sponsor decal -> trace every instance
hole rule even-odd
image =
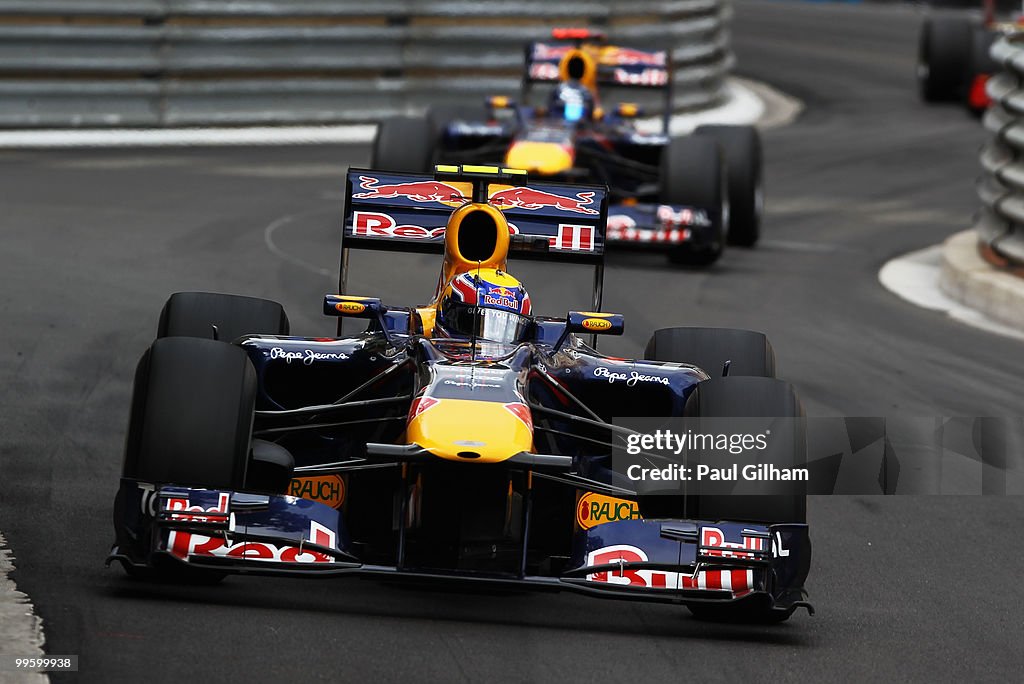
[[[430,397],[422,396],[413,400],[409,412],[408,422],[411,422],[421,414],[440,403],[440,400]]]
[[[655,383],[667,386],[670,384],[669,378],[661,376],[649,375],[642,374],[636,371],[632,371],[628,373],[612,370],[606,367],[602,366],[594,369],[593,376],[601,378],[607,378],[609,383],[624,382],[627,386],[632,387],[640,383]]]
[[[530,65],[529,70],[529,77],[534,80],[547,81],[559,80],[559,70],[557,65],[549,62],[538,62]]]
[[[599,211],[588,206],[594,203],[595,191],[578,192],[573,196],[564,196],[528,187],[512,187],[492,193],[489,198],[489,203],[500,209],[516,209],[535,210],[543,208],[549,208],[590,215],[599,215]]]
[[[587,557],[587,566],[594,566],[612,564],[619,564],[620,568],[593,573],[587,576],[588,581],[599,583],[660,589],[677,589],[724,590],[731,591],[735,598],[751,592],[754,586],[752,569],[729,569],[701,571],[694,576],[689,574],[650,569],[628,568],[626,564],[646,562],[650,559],[641,548],[629,545],[614,545],[591,551]]]
[[[224,522],[228,520],[230,496],[230,492],[219,492],[217,506],[207,509],[197,505],[190,505],[190,500],[186,498],[175,497],[169,498],[164,510],[171,511],[170,519],[194,522]]]
[[[421,226],[411,225],[398,225],[394,218],[387,214],[379,212],[372,212],[356,211],[353,215],[353,221],[352,236],[382,237],[429,240],[443,237],[445,230],[444,226],[428,229]]]
[[[612,323],[606,319],[596,318],[587,318],[582,321],[581,325],[586,329],[596,331],[602,331],[610,329],[612,327]]]
[[[559,60],[572,49],[570,45],[552,45],[541,43],[534,43],[532,53],[532,59],[537,60]]]
[[[529,407],[522,403],[515,402],[504,404],[504,408],[510,412],[525,425],[532,432],[533,430],[532,415]]]
[[[615,498],[591,492],[583,495],[578,502],[576,517],[577,523],[584,531],[602,524],[624,520],[635,520],[642,519],[637,502]]]
[[[765,539],[760,537],[753,537],[743,536],[743,543],[730,542],[725,540],[725,535],[720,529],[713,527],[701,527],[701,547],[712,547],[704,549],[703,554],[709,556],[728,558],[754,558],[754,555],[744,551],[760,551],[764,549]]]
[[[325,504],[336,509],[340,509],[344,501],[346,491],[344,479],[339,475],[334,474],[330,475],[302,477],[294,478],[289,482],[288,495]]]
[[[474,380],[445,379],[442,384],[450,386],[467,387],[472,389],[479,388],[502,388],[501,384],[483,382]]]
[[[156,513],[156,485],[151,483],[137,482],[136,484],[141,491],[140,500],[140,512],[145,515],[155,517]]]
[[[307,564],[312,563],[334,563],[333,557],[317,551],[290,545],[280,546],[270,543],[246,541],[230,544],[222,537],[212,537],[179,530],[172,530],[169,534],[167,549],[171,554],[184,560],[198,556],[205,556],[242,559],[270,562]],[[317,522],[311,520],[308,541],[323,547],[335,548],[337,536],[336,532]]]
[[[666,54],[664,51],[650,52],[646,52],[629,48],[610,46],[604,49],[601,54],[601,60],[603,64],[622,65],[639,65],[662,66],[666,66]]]
[[[667,69],[653,68],[645,68],[639,71],[631,71],[624,68],[618,68],[614,69],[614,79],[616,83],[627,85],[650,86],[662,86],[668,83],[668,78]]]
[[[565,251],[595,251],[595,227],[589,226],[559,224],[557,236],[550,239],[550,249]]]
[[[662,224],[663,228],[668,229],[684,226],[698,226],[707,227],[712,224],[705,211],[686,208],[676,211],[671,205],[659,205],[656,211],[656,215],[658,219]]]
[[[388,199],[402,198],[418,202],[461,202],[466,199],[459,188],[439,181],[432,180],[416,181],[404,183],[379,185],[379,179],[360,175],[360,187],[367,192],[353,193],[352,198],[369,199],[375,198]]]
[[[366,305],[352,301],[341,301],[335,305],[335,309],[341,313],[350,314],[358,314],[363,313],[366,309]]]
[[[305,349],[301,351],[286,350],[279,347],[275,347],[270,350],[270,359],[275,360],[282,359],[289,364],[293,361],[300,361],[305,365],[310,365],[316,361],[329,361],[346,360],[350,358],[347,354],[340,352],[320,352],[309,349]]]

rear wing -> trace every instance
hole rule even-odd
[[[595,266],[594,308],[600,310],[603,283],[608,191],[606,186],[529,182],[524,172],[487,166],[454,166],[438,165],[434,175],[351,168],[347,173],[341,249],[341,266],[339,293],[346,293],[349,250],[358,249],[444,254],[444,231],[452,211],[472,200],[485,201],[502,211],[509,225],[511,239],[508,256],[514,258],[587,264]]]
[[[668,88],[670,84],[669,59],[667,50],[643,50],[611,45],[595,45],[597,73],[595,83],[600,86],[638,87],[660,89]],[[564,55],[577,48],[568,44],[533,42],[527,45],[524,77],[527,82],[556,82],[561,80],[559,65]]]

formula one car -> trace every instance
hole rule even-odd
[[[725,243],[752,247],[759,239],[762,210],[762,162],[760,137],[751,126],[702,126],[691,136],[670,137],[669,126],[674,100],[669,56],[667,50],[642,50],[604,44],[602,35],[586,29],[555,29],[556,43],[535,42],[527,45],[523,92],[518,103],[507,97],[490,97],[484,108],[446,107],[431,109],[425,118],[399,117],[381,122],[373,150],[373,168],[424,172],[432,163],[471,160],[527,170],[532,176],[559,181],[603,183],[611,188],[607,238],[611,243],[666,250],[673,262],[703,266],[718,260]],[[642,131],[636,124],[644,109],[635,103],[602,104],[599,89],[642,89],[660,93],[661,131]],[[553,84],[546,106],[533,107],[528,104],[533,83]]]
[[[603,356],[581,336],[623,333],[623,316],[600,312],[608,189],[532,182],[514,169],[441,165],[433,176],[352,169],[348,173],[342,248],[342,292],[351,249],[377,249],[444,254],[437,288],[424,307],[385,306],[378,298],[327,294],[323,312],[340,318],[338,338],[292,337],[282,306],[267,300],[211,293],[177,293],[163,307],[157,336],[137,368],[122,478],[114,512],[116,542],[109,557],[137,576],[205,582],[240,573],[462,581],[508,588],[579,592],[599,597],[683,603],[701,618],[781,621],[806,604],[803,586],[811,557],[803,494],[770,490],[763,496],[641,494],[611,468],[612,444],[629,431],[612,423],[613,416],[798,416],[802,410],[790,385],[774,378],[774,355],[763,335],[737,329],[673,328],[656,331],[641,361]],[[530,295],[506,269],[509,257],[590,264],[595,272],[593,312],[570,312],[564,317],[535,316]],[[779,467],[802,463],[807,454],[798,435],[793,447],[773,457]],[[341,335],[342,318],[366,320],[364,332]],[[519,201],[529,193],[552,200],[544,204]]]
[[[942,15],[926,18],[920,33],[917,67],[917,75],[920,97],[927,102],[962,102],[972,113],[981,114],[992,104],[986,89],[987,82],[998,68],[988,52],[998,36],[1020,31],[1020,0],[984,0],[984,12],[981,18],[962,15]]]

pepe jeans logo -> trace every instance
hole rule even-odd
[[[618,381],[624,381],[628,387],[632,387],[641,382],[648,383],[656,383],[664,385],[669,385],[669,378],[660,376],[646,375],[633,371],[629,373],[613,371],[606,367],[599,367],[594,369],[593,373],[595,377],[607,378],[609,383],[614,383]]]
[[[345,360],[349,358],[347,354],[339,352],[317,352],[311,349],[307,349],[300,351],[293,351],[285,350],[279,347],[275,347],[270,350],[270,360],[282,359],[289,364],[293,361],[300,361],[305,365],[310,365],[315,361],[324,361]]]

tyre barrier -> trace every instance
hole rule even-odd
[[[993,137],[982,148],[980,160],[984,173],[976,186],[982,205],[975,226],[982,255],[997,265],[1019,268],[1024,265],[1024,85],[1024,34],[1001,36],[993,45],[990,53],[1000,70],[987,82],[986,90],[993,103],[984,116],[983,124]]]
[[[429,103],[463,103],[494,94],[515,94],[519,91],[525,42],[547,39],[553,26],[587,26],[605,31],[612,43],[670,48],[674,89],[673,107],[678,111],[712,107],[725,100],[725,79],[734,62],[727,28],[732,15],[731,0],[564,0],[558,3],[528,0],[513,4],[454,0],[185,0],[0,0],[0,128],[292,124],[367,122],[394,115],[421,113]]]

